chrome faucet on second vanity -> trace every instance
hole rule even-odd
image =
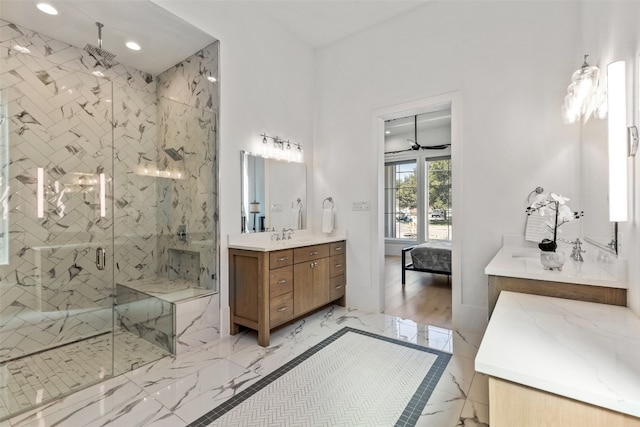
[[[584,261],[582,254],[586,252],[585,250],[582,250],[581,245],[582,243],[579,238],[576,238],[576,240],[569,243],[573,244],[572,251],[570,257],[574,260],[580,262],[584,262]]]

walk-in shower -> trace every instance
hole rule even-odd
[[[174,353],[179,353],[218,336],[219,304],[217,297],[218,245],[217,202],[217,144],[218,86],[205,77],[218,74],[218,41],[199,35],[199,45],[185,48],[182,59],[153,74],[89,51],[19,21],[19,17],[37,13],[12,9],[34,7],[30,2],[8,2],[0,7],[0,72],[3,81],[0,90],[0,420]],[[103,2],[68,1],[60,5],[85,12],[65,15],[86,17],[86,23],[60,21],[56,26],[93,29]],[[122,6],[153,8],[146,14],[161,14],[164,25],[172,16],[150,2],[123,2]],[[177,20],[180,35],[196,30]],[[198,91],[181,91],[186,79]],[[136,13],[126,14],[123,9],[123,19],[135,19]],[[189,232],[183,238],[177,234],[181,226]]]

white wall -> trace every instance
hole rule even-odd
[[[228,334],[228,256],[227,235],[240,233],[241,189],[240,150],[259,152],[262,141],[261,132],[304,144],[305,163],[311,164],[313,153],[313,53],[311,49],[295,38],[267,17],[257,12],[257,8],[244,6],[241,2],[224,2],[152,0],[167,10],[220,40],[220,70],[219,82],[221,86],[220,127],[220,219],[221,225],[220,288],[222,317],[221,334]],[[309,175],[309,185],[312,179]]]
[[[640,2],[610,1],[608,2],[585,2],[583,13],[584,27],[583,35],[585,51],[598,59],[601,72],[606,73],[606,64],[619,60],[627,60],[628,110],[629,125],[640,126],[639,96],[640,98]],[[619,224],[622,237],[621,255],[629,260],[628,279],[629,283],[628,304],[636,313],[640,314],[640,234],[640,154],[629,159],[629,192],[630,214],[628,222]]]
[[[348,302],[365,309],[376,309],[379,303],[376,289],[381,237],[373,233],[382,200],[378,200],[377,182],[380,171],[372,114],[377,109],[449,92],[460,91],[462,95],[461,159],[453,168],[459,179],[454,185],[462,195],[462,206],[456,206],[454,245],[461,245],[462,275],[457,281],[461,287],[454,302],[454,326],[463,330],[482,330],[486,321],[487,283],[484,268],[499,248],[503,234],[524,232],[526,194],[538,186],[570,196],[579,205],[579,128],[563,126],[560,110],[570,76],[582,54],[579,4],[571,2],[473,2],[434,2],[318,51],[316,55],[316,109],[314,166],[316,194],[332,194],[336,202],[346,207],[354,201],[371,201],[372,210],[369,215],[342,209],[337,212],[337,221],[349,231],[349,255]]]

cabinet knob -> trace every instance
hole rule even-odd
[[[282,307],[277,310],[279,312],[283,312],[287,310],[289,308],[285,306],[286,307]]]
[[[334,249],[337,253],[337,251],[341,251],[343,248],[340,246],[336,247]]]
[[[336,290],[342,288],[342,285],[339,285],[335,287]]]
[[[341,268],[342,266],[342,264],[335,264],[334,267],[337,268]]]
[[[313,256],[318,255],[318,252],[317,251],[313,251],[309,253],[309,256]]]
[[[279,284],[283,284],[288,282],[288,280],[286,279],[281,279],[283,280],[280,280],[276,283]]]
[[[277,262],[283,262],[288,260],[288,257],[281,257],[283,258],[279,258],[278,257]]]

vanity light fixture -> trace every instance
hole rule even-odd
[[[564,122],[570,124],[577,122],[581,118],[586,121],[592,112],[596,111],[598,116],[602,117],[603,111],[597,112],[603,103],[599,91],[599,75],[600,71],[598,67],[588,65],[587,60],[589,55],[585,54],[583,65],[573,73],[571,78],[572,82],[568,87],[562,110]]]
[[[607,66],[608,129],[609,186],[609,220],[613,222],[628,221],[628,200],[627,189],[628,181],[627,168],[628,146],[626,83],[626,62],[622,60],[611,63]]]
[[[141,46],[137,43],[133,41],[129,41],[125,43],[125,45],[126,47],[132,50],[137,51],[141,50]]]
[[[259,136],[262,136],[263,150],[263,156],[268,157],[272,157],[300,162],[302,161],[302,144],[290,141],[291,140],[283,140],[276,136],[270,136],[264,133]],[[291,156],[291,147],[296,146],[296,150],[295,156]],[[273,140],[273,147],[268,146],[268,139]]]
[[[36,6],[40,11],[49,15],[58,15],[58,12],[56,8],[51,5],[47,3],[38,3]]]

